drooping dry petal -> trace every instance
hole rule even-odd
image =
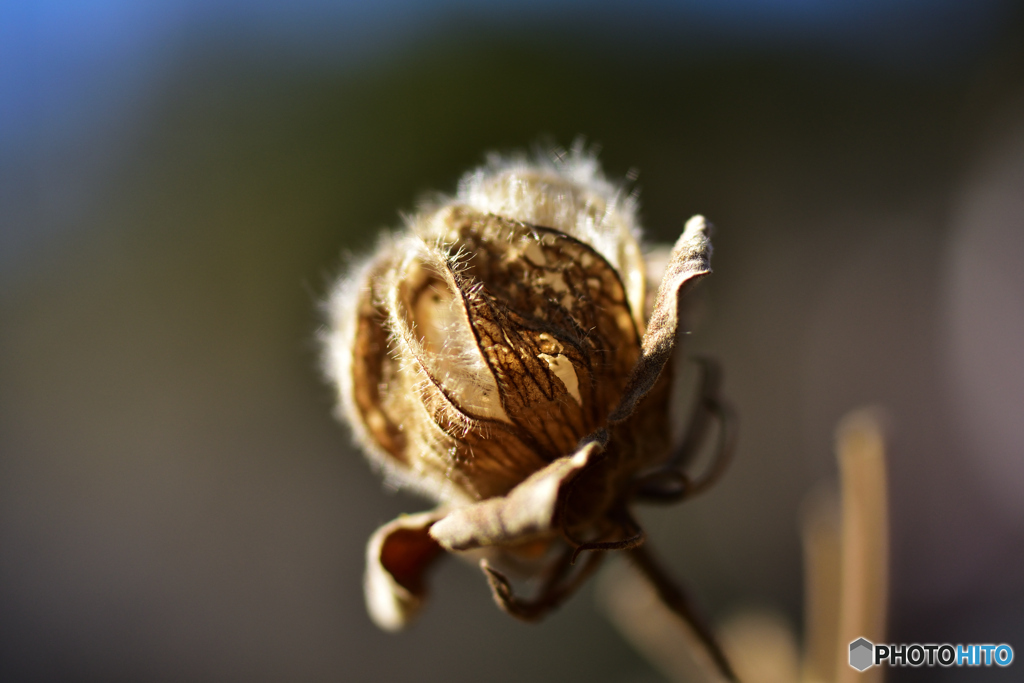
[[[508,494],[454,510],[430,528],[430,535],[446,549],[458,551],[487,546],[519,543],[548,536],[552,532],[565,489],[602,451],[601,443],[589,442],[573,455],[560,458],[522,482]]]
[[[429,534],[429,527],[443,515],[434,511],[413,515],[404,515],[378,529],[371,537],[368,544],[365,583],[365,594],[369,615],[380,628],[391,631],[402,629],[418,612],[426,596],[424,573],[443,550]]]

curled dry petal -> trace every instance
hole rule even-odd
[[[603,446],[596,442],[589,442],[573,455],[560,458],[520,483],[508,494],[454,510],[430,528],[430,535],[447,550],[461,551],[480,547],[523,542],[548,536],[555,527],[560,501],[564,500],[567,485],[603,451]]]
[[[691,286],[710,271],[711,246],[704,217],[699,215],[689,220],[671,252],[668,265],[655,299],[654,306],[642,344],[641,358],[633,370],[625,391],[625,396],[609,420],[613,423],[623,422],[631,416],[642,398],[651,391],[671,358],[677,342],[679,323],[679,301],[686,288]]]
[[[376,624],[386,630],[399,630],[419,611],[426,593],[424,574],[443,549],[429,536],[428,530],[442,515],[436,511],[413,515],[404,515],[380,528],[371,536],[367,548],[367,567],[365,577],[365,591],[369,613]]]

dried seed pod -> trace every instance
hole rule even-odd
[[[392,483],[419,491],[439,503],[435,511],[397,519],[375,532],[368,547],[366,589],[370,614],[382,628],[401,629],[418,610],[425,595],[424,571],[442,552],[477,551],[497,602],[510,613],[525,618],[537,618],[563,600],[597,564],[598,552],[574,575],[571,566],[580,550],[637,549],[644,539],[627,508],[635,499],[680,499],[704,488],[720,473],[732,444],[725,408],[717,396],[717,372],[705,372],[702,394],[684,441],[673,448],[668,434],[670,367],[679,331],[679,299],[686,289],[709,272],[711,248],[703,218],[691,218],[672,252],[652,309],[633,200],[603,178],[593,157],[577,148],[566,161],[497,160],[462,179],[458,194],[409,217],[405,232],[385,237],[371,259],[336,286],[329,303],[330,329],[325,341],[327,371],[339,388],[341,407],[361,444]],[[702,444],[717,418],[720,456],[702,481],[692,482],[679,469]],[[519,600],[496,565],[524,567],[543,580],[541,594],[533,601]],[[651,559],[644,553],[639,564],[657,582]],[[708,634],[709,649],[721,657]]]

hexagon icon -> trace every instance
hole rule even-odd
[[[850,666],[859,671],[865,670],[873,665],[873,644],[864,638],[860,638],[850,643],[850,649],[849,660]]]

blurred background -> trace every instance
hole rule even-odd
[[[522,625],[496,610],[478,570],[451,560],[435,572],[431,605],[411,632],[396,636],[377,632],[364,613],[361,584],[365,541],[379,524],[428,504],[384,489],[332,416],[333,394],[318,373],[319,304],[350,253],[362,252],[427,190],[447,191],[490,150],[518,150],[544,140],[567,147],[579,134],[595,145],[611,178],[638,171],[643,220],[652,241],[673,241],[690,215],[702,212],[717,225],[714,276],[706,282],[707,313],[691,347],[720,357],[743,421],[736,464],[719,488],[690,504],[642,513],[653,545],[717,619],[754,607],[777,611],[800,630],[802,572],[798,520],[802,500],[815,483],[835,477],[832,431],[844,412],[867,403],[882,405],[889,415],[893,561],[890,642],[1007,642],[1024,653],[1024,18],[1019,5],[999,0],[647,1],[621,5],[565,0],[478,3],[387,0],[372,5],[322,1],[11,1],[0,4],[0,680],[59,681],[659,681],[659,674],[623,641],[595,607],[592,586],[540,626]],[[1019,663],[1005,671],[908,669],[892,672],[891,681],[1010,679]]]

